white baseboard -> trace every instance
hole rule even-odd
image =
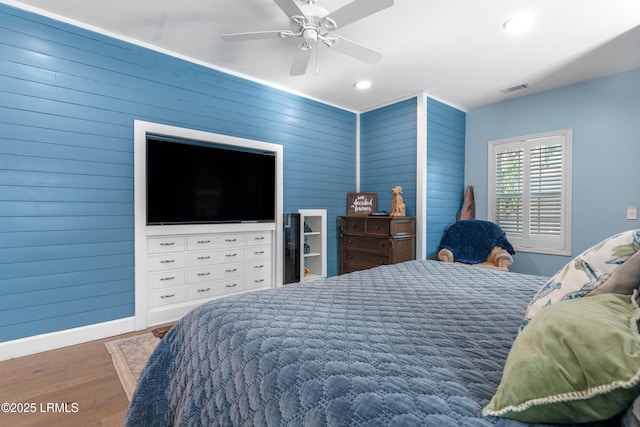
[[[135,329],[135,317],[128,317],[122,319],[106,322],[60,331],[33,336],[0,343],[0,361],[65,347],[108,337],[134,331]]]

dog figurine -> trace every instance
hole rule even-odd
[[[392,211],[390,216],[405,216],[406,214],[405,207],[405,203],[403,202],[402,191],[402,186],[396,186],[391,190],[392,196],[393,194],[392,201]]]

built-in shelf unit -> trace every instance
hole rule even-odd
[[[136,329],[140,330],[150,326],[176,320],[200,304],[210,300],[237,293],[282,286],[282,222],[283,202],[282,193],[283,149],[280,145],[159,124],[140,121],[134,121],[135,239],[135,311]],[[249,221],[228,223],[164,224],[147,225],[146,170],[147,160],[146,147],[148,135],[159,135],[206,144],[225,145],[243,150],[261,150],[275,155],[275,208],[273,221]]]

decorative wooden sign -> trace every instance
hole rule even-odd
[[[347,216],[367,216],[376,212],[376,207],[377,193],[373,192],[348,192],[347,207]]]

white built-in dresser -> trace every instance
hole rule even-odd
[[[173,320],[183,315],[195,306],[212,299],[234,293],[273,287],[273,229],[242,231],[241,223],[235,227],[239,231],[207,232],[196,232],[192,234],[171,234],[153,235],[153,229],[147,238],[146,287],[147,311],[147,323],[151,325]],[[163,233],[170,232],[170,227],[164,227]]]

